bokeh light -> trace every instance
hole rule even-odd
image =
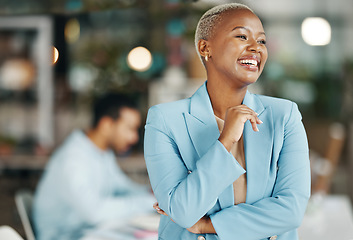
[[[329,44],[331,40],[331,27],[329,23],[326,19],[318,17],[311,17],[305,19],[302,24],[302,36],[304,41],[308,44],[314,46],[323,46]]]
[[[36,75],[36,70],[33,64],[30,60],[26,59],[18,58],[20,59],[10,59],[5,62],[1,67],[0,72],[0,85],[3,89],[14,90],[22,90],[30,88],[34,82]]]
[[[145,48],[140,46],[135,48],[130,51],[127,57],[127,62],[129,67],[134,70],[137,71],[142,72],[147,70],[151,67],[152,63],[152,56],[149,50]]]
[[[80,26],[79,22],[76,18],[72,18],[66,23],[65,28],[65,33],[64,31],[66,41],[69,43],[73,43],[77,41],[79,39],[80,35]]]
[[[59,56],[59,52],[57,48],[53,46],[52,48],[53,50],[53,62],[52,63],[53,65],[57,63]]]

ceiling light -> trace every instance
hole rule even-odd
[[[134,70],[142,72],[148,70],[152,64],[152,56],[149,50],[145,48],[140,46],[135,48],[130,51],[127,57],[127,62],[129,67]]]
[[[303,39],[307,44],[314,46],[321,46],[329,44],[331,40],[331,27],[329,23],[326,19],[318,17],[311,17],[305,19],[302,24],[301,30]]]

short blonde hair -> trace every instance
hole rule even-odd
[[[243,4],[237,3],[227,3],[229,4],[224,4],[216,6],[206,11],[200,19],[197,25],[195,35],[195,45],[197,53],[199,57],[202,62],[202,58],[198,50],[198,43],[200,39],[208,40],[214,33],[215,27],[222,19],[222,15],[227,12],[233,10],[242,10],[240,9],[248,10],[252,12],[254,11],[249,8],[249,7]]]

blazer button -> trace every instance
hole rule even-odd
[[[205,237],[200,235],[201,236],[198,236],[197,240],[206,240]]]
[[[270,239],[271,240],[276,240],[277,239],[277,235],[273,235],[275,236],[271,236]]]
[[[192,173],[192,171],[190,170],[188,170],[188,174]]]

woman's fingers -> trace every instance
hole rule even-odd
[[[235,108],[230,108],[230,111],[234,111],[246,116],[247,120],[252,116],[256,119],[256,123],[259,124],[263,123],[258,117],[258,113],[257,113],[245,105],[240,105],[242,106],[233,107]]]
[[[250,118],[249,120],[251,123],[252,127],[255,132],[258,132],[259,130],[257,125],[257,121],[259,121],[255,118]]]
[[[159,206],[158,202],[157,202],[153,204],[153,208],[157,211],[157,213],[167,216],[168,216],[163,210],[159,208]]]
[[[153,204],[153,208],[157,210],[160,209],[159,206],[158,202],[156,202]]]
[[[153,208],[156,210],[158,211],[156,212],[160,211],[164,211],[160,209],[159,206],[158,202],[157,202],[153,204]]]
[[[256,112],[252,112],[246,111],[248,112],[243,112],[239,113],[242,114],[242,122],[244,125],[246,121],[249,120],[252,126],[253,130],[257,132],[258,131],[260,130],[258,129],[257,125],[263,123],[257,116],[255,113]]]
[[[158,213],[162,215],[169,216],[162,210],[157,210],[157,214]]]
[[[251,122],[253,130],[255,131],[259,131],[257,125],[257,124],[261,124],[263,123],[259,118],[257,113],[245,105],[241,105],[241,113],[245,115],[248,121],[249,120]]]
[[[243,133],[244,128],[244,124],[249,120],[252,126],[252,129],[256,132],[260,131],[259,130],[257,125],[263,123],[259,118],[257,113],[245,105],[240,105],[233,107],[229,108],[225,114],[224,125],[223,129],[219,138],[219,140],[225,147],[229,151],[232,145],[240,139]]]

